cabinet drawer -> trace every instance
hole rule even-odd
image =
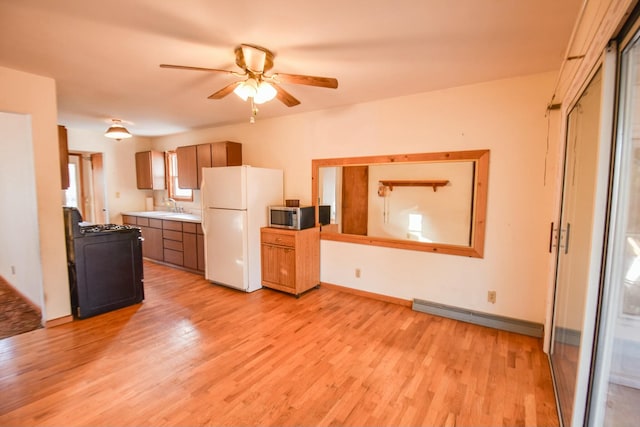
[[[295,236],[287,234],[274,233],[266,231],[263,231],[261,235],[262,243],[268,244],[272,244],[282,246],[295,247]]]
[[[166,249],[170,249],[178,251],[183,251],[183,242],[179,241],[164,239],[163,242],[163,247]]]
[[[196,224],[196,226],[197,234],[202,235],[204,234],[202,228],[201,224]]]
[[[162,220],[156,219],[149,219],[149,226],[153,228],[157,228],[162,229]]]
[[[182,224],[183,230],[184,232],[191,233],[196,233],[196,223],[191,223],[185,222]]]
[[[163,220],[163,229],[166,230],[182,231],[183,229],[182,227],[183,223],[179,221]]]
[[[173,264],[181,266],[183,265],[183,252],[181,251],[177,251],[165,248],[164,251],[164,261]]]
[[[137,225],[136,218],[137,217],[126,215],[124,215],[122,216],[123,220],[123,224],[130,225]]]
[[[167,239],[181,242],[182,240],[182,232],[180,231],[165,230],[167,229],[163,230],[163,235],[164,239]]]
[[[148,218],[138,217],[137,220],[137,225],[144,226],[149,226],[149,220]]]

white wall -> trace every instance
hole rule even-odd
[[[255,124],[242,124],[206,129],[153,139],[154,147],[163,151],[177,146],[226,140],[242,142],[244,164],[285,169],[285,198],[298,199],[304,204],[311,204],[311,159],[318,158],[479,149],[491,149],[485,255],[484,259],[477,259],[329,241],[322,241],[321,262],[321,281],[406,299],[417,298],[537,322],[544,322],[549,262],[548,232],[552,214],[549,207],[556,187],[545,186],[547,135],[546,106],[553,89],[556,73],[552,72],[397,98],[268,120],[257,119]],[[497,290],[497,304],[491,304],[486,301],[487,290]],[[355,268],[362,270],[361,278],[355,278]]]
[[[39,260],[40,249],[38,232],[37,201],[35,191],[35,177],[30,115],[20,114],[0,113],[0,192],[3,202],[0,211],[0,275],[34,304],[42,309],[44,305],[42,281],[42,271],[40,263],[33,260]]]
[[[28,261],[30,265],[39,263],[42,270],[42,278],[43,300],[33,302],[42,306],[44,320],[50,320],[70,315],[70,304],[63,219],[61,205],[61,181],[59,167],[59,161],[55,83],[52,79],[0,67],[0,111],[30,115],[31,119],[31,146],[32,161],[24,164],[25,169],[33,168],[33,178],[27,182],[14,181],[15,191],[35,195],[37,206],[37,235],[39,250],[39,258],[32,258],[33,242],[26,242],[21,239],[8,241],[3,238],[0,245],[11,250],[19,251],[29,257]],[[17,216],[23,214],[13,209],[12,200],[4,199],[1,210],[11,209],[10,214]],[[20,155],[24,162],[25,151]],[[4,277],[10,281],[12,277]],[[33,232],[25,230],[27,234]],[[3,256],[2,263],[6,262]],[[26,290],[19,289],[27,294]]]

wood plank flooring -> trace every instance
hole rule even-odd
[[[401,306],[325,288],[310,291],[298,299],[266,288],[247,294],[208,283],[202,277],[145,261],[145,301],[141,304],[80,321],[0,340],[0,425],[63,425],[68,426],[113,425],[324,426],[419,426],[558,426],[548,362],[538,339],[428,315]]]

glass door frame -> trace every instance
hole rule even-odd
[[[600,287],[605,249],[610,178],[610,163],[613,135],[614,112],[616,96],[617,50],[614,44],[610,44],[597,62],[569,107],[562,111],[565,123],[564,162],[567,158],[569,127],[569,114],[581,99],[582,95],[598,71],[602,70],[602,81],[600,107],[600,124],[598,137],[596,183],[594,199],[594,207],[588,268],[588,283],[586,293],[573,404],[570,426],[582,426],[585,420],[590,392],[592,359],[594,352],[594,340],[600,293]],[[556,379],[557,375],[552,360],[557,312],[556,297],[557,293],[560,253],[560,243],[556,244],[554,286],[554,302],[550,342],[549,359],[556,395],[556,401],[560,423],[564,426]],[[562,224],[565,190],[565,179],[566,165],[563,165],[563,188],[561,194],[559,218],[558,223]]]
[[[617,59],[618,79],[616,104],[614,105],[615,117],[615,131],[612,143],[611,177],[607,241],[603,261],[603,270],[598,303],[599,311],[597,315],[593,347],[592,368],[590,372],[590,398],[586,414],[585,425],[603,426],[605,413],[602,403],[607,401],[608,387],[609,383],[608,376],[611,367],[614,335],[613,330],[620,313],[612,309],[620,307],[614,301],[618,296],[614,281],[615,272],[613,258],[619,256],[616,239],[620,236],[620,210],[625,208],[619,204],[621,196],[623,175],[627,171],[625,163],[617,161],[622,159],[623,152],[626,148],[624,137],[629,128],[629,112],[621,109],[627,105],[628,87],[635,84],[637,77],[624,75],[627,71],[624,54],[635,45],[640,44],[640,14],[637,9],[635,14],[629,20],[630,24],[626,25],[620,36]]]

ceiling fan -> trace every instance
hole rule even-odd
[[[233,92],[244,100],[251,98],[253,114],[257,114],[257,109],[254,104],[259,104],[269,101],[275,97],[290,108],[301,102],[281,87],[280,83],[298,84],[335,89],[339,86],[336,78],[281,73],[267,74],[273,67],[274,54],[269,50],[261,46],[250,44],[241,44],[235,48],[236,64],[241,68],[242,72],[218,69],[166,64],[159,64],[163,68],[169,68],[231,74],[238,77],[247,77],[243,80],[234,82],[209,95],[208,99],[220,99]]]

